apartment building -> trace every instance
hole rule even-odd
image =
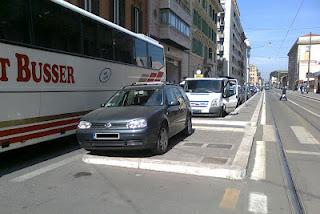
[[[117,24],[134,32],[139,33],[148,34],[148,0],[65,0],[71,3],[105,19]]]
[[[320,92],[320,34],[309,34],[299,37],[293,45],[288,54],[289,58],[288,65],[288,74],[289,88],[293,90],[298,88],[302,84],[308,84],[308,80],[309,80],[310,90],[316,92]],[[307,75],[308,70],[310,71],[309,79]]]
[[[190,0],[153,0],[149,1],[148,10],[149,30],[148,35],[161,42],[164,47],[167,73],[167,81],[178,83],[183,79],[189,76],[189,53],[191,46],[191,32],[192,16],[190,8]]]
[[[231,76],[238,79],[239,83],[243,84],[246,80],[247,45],[245,43],[246,37],[240,21],[240,12],[236,0],[219,0],[224,10],[223,12],[219,13],[218,30],[217,40],[218,42],[217,54],[218,58],[218,74],[223,75]]]
[[[190,65],[189,69],[192,76],[197,70],[201,70],[203,75],[207,77],[211,77],[218,76],[217,69],[217,64],[216,55],[217,45],[216,40],[217,36],[217,25],[218,13],[223,10],[221,5],[218,0],[192,0],[191,8],[193,16],[192,25],[192,31],[191,35],[192,39],[192,45],[190,53]]]
[[[256,86],[259,82],[259,75],[260,77],[258,69],[256,65],[251,64],[249,67],[249,83],[250,85],[254,85]]]

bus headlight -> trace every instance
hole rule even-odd
[[[81,129],[87,129],[91,128],[92,124],[90,122],[84,121],[80,121],[78,125],[78,128]]]
[[[144,119],[136,119],[132,120],[128,122],[127,123],[127,128],[132,129],[144,128],[147,127],[147,121]]]

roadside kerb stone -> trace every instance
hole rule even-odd
[[[185,162],[165,160],[150,159],[144,158],[117,158],[101,156],[89,155],[87,154],[83,156],[82,160],[87,163],[92,164],[115,166],[129,168],[149,170],[154,171],[169,172],[202,176],[215,177],[232,179],[237,180],[244,178],[243,173],[243,169],[233,166],[229,167],[225,167],[220,165],[212,164]]]

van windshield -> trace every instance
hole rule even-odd
[[[186,80],[185,88],[186,92],[205,93],[210,93],[215,92],[213,93],[218,93],[222,92],[222,87],[221,82],[223,81],[217,80],[188,80],[187,82]]]

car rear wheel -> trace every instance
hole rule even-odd
[[[191,135],[193,131],[192,126],[192,119],[190,114],[189,116],[187,116],[186,122],[186,126],[184,130],[184,134],[187,136],[190,136]]]
[[[169,142],[168,132],[166,126],[162,125],[159,132],[157,143],[154,149],[153,153],[159,155],[163,154],[167,151],[168,147],[168,140]]]

